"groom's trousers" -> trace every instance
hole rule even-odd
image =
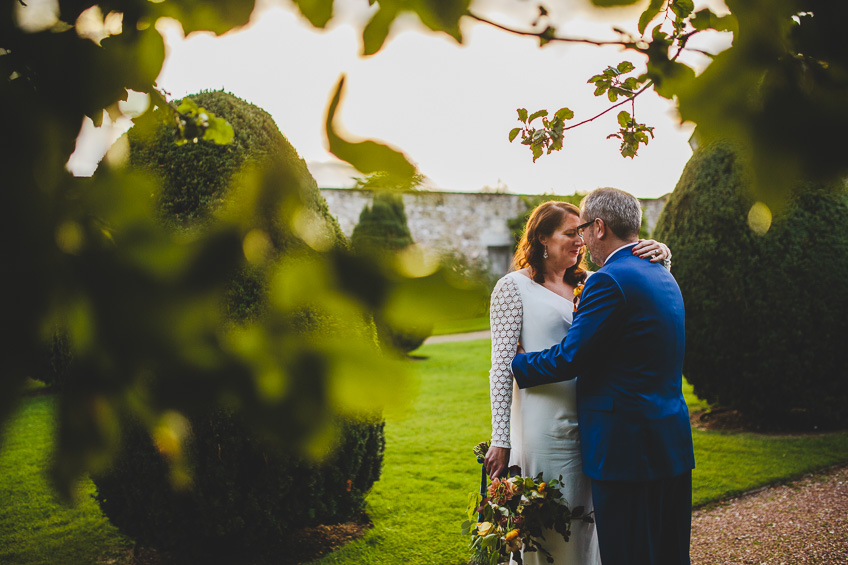
[[[607,565],[690,565],[689,557],[692,505],[691,470],[675,477],[642,482],[600,481],[592,479],[592,489],[596,524],[602,564]]]

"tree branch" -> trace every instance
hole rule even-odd
[[[648,81],[645,85],[630,97],[626,98],[620,102],[614,104],[598,114],[592,117],[570,126],[562,129],[564,131],[569,130],[595,120],[612,110],[628,102],[632,102],[638,96],[654,84],[652,81]]]
[[[527,31],[511,28],[497,23],[477,15],[470,11],[466,11],[466,15],[471,18],[478,21],[510,33],[518,35],[534,37],[548,41],[554,41],[570,43],[582,43],[597,46],[616,45],[626,47],[631,47],[637,44],[632,41],[600,41],[582,38],[575,38],[551,36],[547,36],[542,32]],[[551,29],[550,27],[545,29]]]

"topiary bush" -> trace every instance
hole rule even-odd
[[[361,518],[365,495],[380,475],[384,441],[382,422],[364,425],[347,422],[341,424],[339,438],[330,458],[321,464],[309,463],[294,455],[270,449],[249,434],[236,413],[216,413],[192,423],[192,433],[185,449],[194,471],[191,489],[182,490],[169,488],[171,471],[141,427],[132,427],[126,446],[110,474],[97,479],[98,496],[103,512],[139,543],[171,551],[192,562],[213,562],[230,563],[247,555],[278,551],[281,545],[291,541],[292,533],[304,527]]]
[[[292,452],[267,445],[250,433],[243,414],[236,411],[215,411],[189,416],[189,432],[183,458],[191,476],[191,488],[174,490],[173,470],[152,443],[146,429],[138,423],[125,422],[126,436],[114,466],[106,473],[93,477],[99,502],[106,516],[126,534],[142,543],[209,562],[232,551],[254,553],[278,548],[294,528],[358,519],[364,507],[365,495],[380,475],[384,445],[382,420],[337,422],[338,438],[323,462],[306,461]],[[299,186],[303,203],[329,225],[336,245],[347,246],[346,240],[320,194],[306,166],[266,112],[225,92],[208,92],[190,97],[199,105],[226,119],[236,130],[235,142],[228,147],[201,143],[175,146],[171,126],[163,125],[156,130],[130,129],[131,166],[157,174],[163,186],[160,204],[163,220],[179,233],[212,228],[214,212],[238,192],[242,172],[248,164],[284,166]],[[268,282],[263,268],[246,268],[234,274],[223,305],[234,324],[248,324],[262,315]],[[265,227],[277,259],[310,251],[307,246],[292,235],[284,222],[275,220]],[[351,330],[307,310],[295,324],[306,333]],[[356,331],[373,332],[364,322]]]
[[[780,428],[838,427],[848,425],[848,413],[843,409],[848,397],[848,357],[833,345],[848,332],[848,319],[843,315],[848,302],[848,197],[844,185],[805,187],[773,220],[769,231],[759,236],[748,226],[748,214],[754,202],[749,193],[749,183],[742,157],[731,144],[721,142],[699,149],[690,160],[658,220],[654,237],[669,244],[674,253],[673,273],[680,286],[686,307],[686,352],[683,371],[698,395],[712,403],[738,410],[759,427]]]
[[[364,253],[393,253],[403,250],[414,243],[409,227],[401,195],[393,192],[376,192],[370,206],[366,205],[361,212],[358,223],[354,228],[351,237],[351,244],[356,251]]]
[[[49,387],[56,389],[62,389],[68,382],[70,375],[70,370],[73,360],[73,354],[67,332],[62,327],[57,327],[52,333],[49,339],[43,346],[41,352],[39,372],[31,377],[44,383]]]
[[[390,260],[392,255],[405,249],[414,243],[409,229],[401,194],[384,190],[375,192],[371,205],[366,205],[361,212],[359,220],[351,235],[351,246],[358,253]],[[432,334],[433,326],[413,323],[405,324],[402,329],[378,316],[374,318],[378,337],[382,345],[407,354],[421,346],[428,336]]]

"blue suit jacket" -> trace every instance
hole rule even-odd
[[[688,411],[682,395],[682,366],[684,351],[684,307],[679,287],[670,273],[659,264],[634,257],[629,245],[610,256],[603,267],[586,282],[572,326],[563,342],[542,352],[517,355],[511,364],[519,389],[577,378],[577,408],[584,473],[595,480],[644,481],[676,476],[695,467]]]

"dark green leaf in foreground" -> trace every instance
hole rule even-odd
[[[640,0],[592,0],[592,4],[598,7],[602,8],[613,7],[626,6],[634,4]]]
[[[254,0],[183,0],[176,2],[172,0],[164,0],[160,2],[149,2],[153,18],[162,16],[174,18],[182,24],[184,32],[188,34],[195,31],[208,30],[220,35],[232,29],[247,24],[254,9]]]
[[[369,174],[377,172],[385,172],[399,179],[409,179],[415,175],[415,168],[403,154],[384,145],[373,141],[351,142],[346,140],[337,133],[334,124],[335,115],[339,105],[343,91],[345,78],[343,76],[338,83],[328,109],[326,121],[326,133],[331,153],[353,165],[356,169],[365,174]]]
[[[303,15],[308,19],[313,26],[320,28],[324,28],[332,16],[333,10],[333,0],[294,0],[295,4]]]

